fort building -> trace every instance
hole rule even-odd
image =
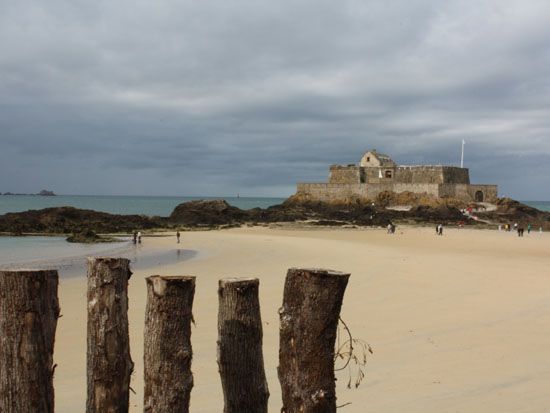
[[[334,165],[330,166],[328,183],[297,183],[297,194],[307,199],[320,201],[335,202],[353,199],[374,200],[380,192],[387,191],[397,193],[408,192],[431,195],[437,198],[454,198],[468,202],[494,202],[497,198],[497,185],[470,184],[469,169],[454,166],[436,165],[397,165],[388,155],[372,150],[365,153],[358,164],[340,165]]]

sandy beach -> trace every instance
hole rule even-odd
[[[219,231],[183,232],[181,248],[199,251],[197,257],[175,264],[135,271],[129,285],[131,347],[135,368],[132,380],[131,412],[142,411],[143,383],[143,329],[145,302],[145,277],[154,274],[197,276],[194,315],[197,324],[192,331],[194,386],[191,398],[191,412],[219,412],[223,410],[223,399],[216,361],[217,280],[224,277],[258,277],[260,281],[260,300],[264,331],[264,359],[270,394],[270,411],[280,411],[281,403],[276,369],[278,362],[278,309],[281,303],[286,270],[291,267],[320,267],[352,272],[341,314],[356,337],[368,341],[375,353],[369,356],[365,378],[358,389],[347,389],[348,372],[338,373],[337,392],[339,404],[350,403],[341,412],[504,412],[544,412],[550,404],[550,371],[548,354],[550,347],[550,234],[531,233],[520,239],[513,233],[467,229],[446,229],[443,237],[437,237],[433,228],[398,227],[396,235],[388,235],[384,229],[300,229],[255,227]],[[61,280],[59,291],[62,318],[59,319],[55,350],[56,412],[71,413],[84,410],[86,395],[86,276]],[[176,249],[175,237],[144,239],[144,247]]]

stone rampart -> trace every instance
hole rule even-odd
[[[361,183],[361,172],[360,167],[353,165],[345,166],[337,165],[333,165],[330,167],[329,178],[329,183],[338,184],[356,184]]]
[[[356,199],[368,199],[367,192],[367,184],[342,184],[320,183],[297,183],[297,194],[312,200],[328,202],[341,202]]]

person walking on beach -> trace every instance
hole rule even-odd
[[[177,242],[179,245],[180,241],[180,233],[178,229],[176,233]]]
[[[532,227],[531,223],[529,223],[527,227],[527,231],[529,235],[530,234]]]
[[[135,230],[133,233],[133,243],[134,245],[137,244],[137,233]]]
[[[443,225],[441,224],[439,224],[437,228],[437,234],[441,236],[443,235]]]
[[[137,240],[140,245],[141,243],[141,239],[142,235],[140,231],[137,233]]]

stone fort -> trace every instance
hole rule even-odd
[[[388,155],[372,150],[365,153],[358,164],[342,165],[334,165],[330,166],[329,178],[327,183],[297,183],[297,194],[309,200],[334,202],[358,199],[367,200],[374,200],[378,194],[384,191],[388,191],[396,193],[409,192],[428,195],[438,198],[454,198],[468,202],[494,202],[497,198],[497,185],[490,185],[470,184],[469,172],[468,168],[440,165],[397,165]]]

